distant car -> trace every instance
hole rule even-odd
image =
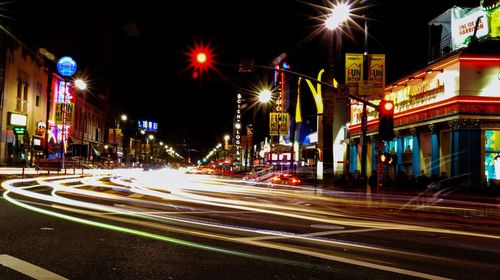
[[[282,173],[284,174],[278,174],[272,177],[271,179],[271,183],[276,184],[280,184],[295,185],[293,186],[299,185],[301,184],[301,180],[297,177],[291,174],[287,173]]]

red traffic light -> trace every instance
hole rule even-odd
[[[380,110],[379,114],[382,115],[389,114],[393,115],[394,111],[394,105],[393,101],[387,100],[381,100],[380,105]]]
[[[384,102],[384,104],[383,109],[387,111],[393,111],[394,107],[394,104],[392,102],[388,101]]]
[[[196,56],[196,60],[198,64],[203,64],[207,62],[207,54],[204,52],[199,52]]]
[[[193,78],[202,77],[203,73],[208,73],[209,70],[215,70],[215,65],[214,67],[215,62],[214,57],[215,57],[213,49],[211,48],[209,44],[195,43],[194,47],[190,48],[187,54],[189,58],[189,64],[188,69],[192,69],[193,73],[192,74]]]
[[[381,140],[389,141],[393,140],[394,136],[394,127],[393,129],[394,123],[393,119],[394,117],[394,105],[393,101],[387,100],[381,100],[379,108],[379,128],[378,133],[379,131],[378,138]]]

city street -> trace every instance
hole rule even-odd
[[[290,279],[494,279],[500,272],[498,261],[500,254],[500,210],[497,204],[449,200],[430,195],[418,196],[350,192],[302,186],[260,184],[214,176],[187,174],[180,170],[167,169],[144,171],[135,169],[94,170],[94,173],[3,180],[0,207],[2,237],[0,245],[0,279]]]

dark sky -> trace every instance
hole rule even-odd
[[[240,59],[253,59],[257,65],[270,65],[279,54],[286,53],[288,61],[294,71],[313,76],[328,64],[327,57],[334,57],[334,63],[342,67],[341,54],[348,52],[363,52],[363,31],[351,28],[351,36],[334,37],[326,30],[321,29],[321,17],[327,11],[320,9],[331,5],[326,1],[264,0],[240,1],[166,1],[151,0],[131,1],[110,1],[14,0],[1,4],[1,23],[35,50],[42,45],[58,56],[67,55],[75,57],[82,71],[97,85],[109,80],[113,109],[118,113],[125,112],[134,118],[158,120],[164,141],[177,144],[185,142],[200,150],[202,146],[212,147],[221,140],[223,134],[231,132],[231,125],[234,112],[235,88],[242,85],[233,80],[242,78],[229,64],[237,64]],[[387,76],[388,83],[425,65],[428,57],[428,33],[427,22],[454,5],[468,7],[478,6],[480,1],[423,0],[419,1],[374,0],[362,2],[371,6],[355,12],[359,15],[365,14],[370,18],[368,52],[386,54]],[[219,73],[212,72],[200,79],[193,79],[190,71],[185,71],[188,64],[186,52],[197,43],[209,44],[217,55]],[[328,42],[333,38],[336,42],[333,47]],[[357,24],[363,24],[362,19],[356,19]]]

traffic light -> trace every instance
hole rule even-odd
[[[384,164],[390,165],[395,164],[395,159],[393,155],[389,153],[381,153],[379,156],[379,162],[383,163]]]
[[[388,141],[393,140],[394,136],[393,124],[394,110],[394,105],[393,101],[385,100],[381,100],[379,107],[379,125],[378,136],[379,140],[384,140]]]
[[[190,65],[187,67],[193,69],[193,78],[201,78],[203,74],[215,69],[214,63],[215,63],[214,59],[215,55],[213,50],[209,44],[195,43],[194,47],[189,49],[189,51],[187,54],[189,57],[189,61]]]

